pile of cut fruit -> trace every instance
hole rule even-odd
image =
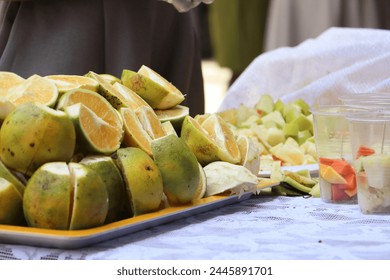
[[[248,137],[254,144],[259,152],[260,158],[260,174],[268,174],[272,182],[280,182],[280,184],[262,191],[262,195],[270,191],[274,194],[281,195],[295,196],[308,195],[316,197],[320,195],[317,174],[313,177],[309,169],[304,166],[318,164],[314,138],[313,123],[313,117],[310,111],[309,105],[302,99],[298,99],[290,103],[286,103],[279,99],[275,101],[269,94],[262,94],[254,107],[241,106],[218,113],[229,125],[236,137]],[[297,171],[290,171],[284,167],[292,167],[301,166]]]
[[[278,114],[276,108],[282,104],[265,95],[259,101],[257,108],[241,108],[219,113],[190,116],[189,108],[181,104],[184,100],[184,94],[163,77],[147,66],[143,66],[137,71],[124,69],[120,77],[90,71],[84,75],[50,75],[45,77],[34,75],[25,79],[12,72],[0,72],[0,224],[18,225],[43,228],[69,230],[90,228],[178,205],[191,205],[208,196],[218,195],[241,194],[245,192],[258,193],[275,180],[300,188],[299,194],[310,193],[315,196],[315,179],[305,172],[287,174],[277,169],[282,165],[299,165],[316,161],[312,138],[312,127],[309,112],[304,102],[284,105],[283,113]],[[274,174],[270,180],[258,176],[262,165],[272,167]],[[281,118],[294,121],[283,123]],[[301,176],[307,180],[299,181]]]

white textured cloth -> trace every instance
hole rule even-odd
[[[338,96],[343,93],[372,92],[390,92],[390,31],[385,30],[362,28],[338,28],[334,27],[327,30],[316,38],[307,40],[295,47],[283,47],[262,54],[255,59],[228,90],[218,110],[219,111],[237,107],[242,104],[250,107],[255,105],[261,95],[267,93],[273,96],[275,100],[279,98],[286,102],[300,98],[304,99],[310,105],[340,103]]]
[[[390,260],[390,215],[363,215],[357,205],[328,204],[318,198],[284,197],[252,196],[250,199],[237,203],[182,219],[77,250],[53,249],[7,244],[0,244],[0,259],[110,259],[123,260],[136,259],[141,260],[212,259],[307,260],[359,259],[368,260],[382,259]]]

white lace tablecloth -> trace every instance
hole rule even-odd
[[[241,259],[284,260],[346,259],[350,260],[361,259],[367,260],[390,259],[390,215],[363,215],[357,205],[328,204],[317,198],[253,196],[250,199],[237,203],[124,236],[85,248],[74,250],[53,249],[7,244],[0,244],[0,259],[106,259],[117,260],[196,259]]]

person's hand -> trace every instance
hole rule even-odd
[[[186,12],[193,8],[197,6],[201,3],[211,4],[214,0],[160,0],[167,2],[171,4],[180,12]]]

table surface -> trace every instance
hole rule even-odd
[[[367,215],[360,212],[358,205],[336,204],[327,203],[318,198],[271,196],[258,195],[237,203],[133,233],[77,250],[44,248],[9,244],[0,244],[0,259],[97,259],[125,260],[134,259],[141,260],[176,259],[181,260],[196,259],[209,260],[232,259],[293,260],[365,259],[363,260],[390,259],[390,215]]]

